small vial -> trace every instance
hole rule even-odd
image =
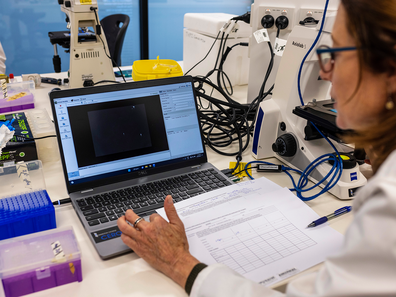
[[[16,82],[16,79],[15,79],[13,74],[11,72],[9,75],[9,82],[12,83]]]

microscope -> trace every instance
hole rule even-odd
[[[280,32],[280,40],[287,40],[295,25],[303,23],[309,26],[314,23],[317,23],[323,16],[325,0],[255,0],[251,7],[251,19],[250,24],[253,33],[256,31],[264,28],[264,22],[272,45],[276,44],[277,26],[278,19],[283,18],[283,23],[286,16],[288,24]],[[247,102],[250,103],[256,98],[262,85],[271,57],[266,43],[257,43],[253,34],[252,34],[249,41],[249,62],[250,60],[249,72],[248,95]],[[277,54],[273,61],[273,66],[266,85],[268,89],[274,84],[281,59]],[[339,4],[339,0],[330,0],[327,11],[336,11]],[[268,98],[272,97],[269,94]]]
[[[57,50],[57,43],[65,48],[69,48],[70,55],[69,84],[70,88],[76,88],[86,86],[91,86],[95,83],[107,80],[114,81],[115,77],[106,38],[100,25],[98,17],[98,9],[97,0],[57,0],[61,6],[61,10],[66,13],[67,28],[71,31],[49,32],[50,41],[54,46],[55,55],[53,60],[54,64],[55,72],[61,72],[60,61]]]
[[[292,168],[302,171],[312,162],[319,157],[328,153],[334,153],[333,149],[314,127],[312,123],[319,128],[322,133],[328,137],[340,154],[343,160],[343,172],[339,181],[329,192],[340,199],[344,200],[353,199],[356,190],[365,185],[367,181],[360,171],[358,163],[354,159],[353,153],[354,149],[342,142],[339,136],[346,132],[335,126],[336,112],[333,108],[333,103],[329,94],[331,83],[323,80],[319,77],[320,68],[315,49],[308,56],[302,69],[301,80],[301,89],[304,106],[300,100],[298,90],[298,75],[301,64],[317,36],[321,23],[317,27],[295,26],[288,39],[284,53],[279,66],[272,98],[262,102],[258,110],[253,140],[252,153],[256,159],[275,157]],[[320,45],[331,45],[331,32],[334,22],[336,13],[329,13],[325,20],[323,31],[316,47]],[[330,171],[333,165],[326,162],[319,165],[312,171],[309,177],[314,183],[322,180]]]

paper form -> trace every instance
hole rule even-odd
[[[305,228],[309,223],[318,218],[316,213],[287,189],[283,189],[265,178],[241,183],[200,195],[189,200],[178,202],[175,206],[185,226],[191,254],[205,264],[223,263],[251,280],[267,285],[273,284],[324,261],[326,257],[339,251],[343,241],[343,236],[326,224],[311,229]],[[166,218],[164,209],[159,209],[158,213]]]

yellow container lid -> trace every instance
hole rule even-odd
[[[169,77],[182,76],[183,72],[180,66],[176,61],[168,59],[159,59],[159,55],[156,60],[138,60],[133,63],[132,70],[132,77],[134,81],[148,80],[153,79],[165,78]]]

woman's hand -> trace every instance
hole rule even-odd
[[[167,196],[164,202],[164,206],[166,214],[169,220],[169,223],[158,214],[151,214],[149,223],[143,220],[138,223],[137,228],[132,227],[128,222],[132,224],[139,218],[132,210],[128,210],[123,217],[119,218],[117,223],[119,228],[122,232],[121,238],[125,244],[131,248],[136,254],[145,260],[152,266],[171,278],[184,288],[188,276],[193,267],[200,262],[189,253],[189,247],[183,224],[178,215],[171,196]]]

